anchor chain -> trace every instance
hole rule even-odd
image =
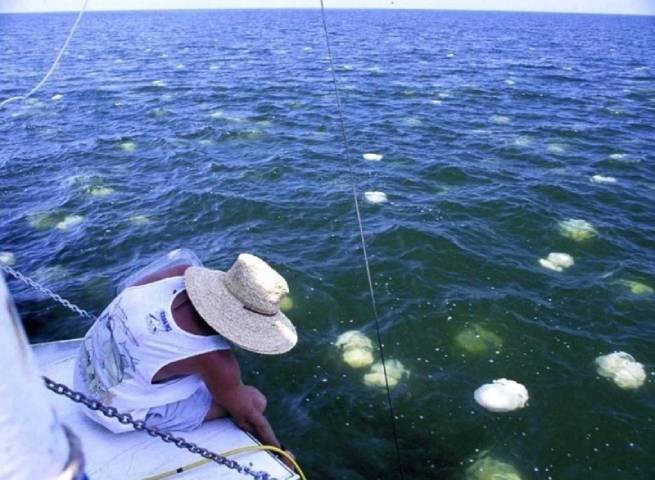
[[[66,397],[76,403],[83,405],[91,410],[99,412],[109,418],[114,418],[123,425],[130,425],[134,430],[146,432],[151,436],[160,439],[166,443],[170,443],[179,448],[201,456],[218,464],[243,474],[248,475],[257,480],[277,480],[267,473],[255,470],[211,451],[172,433],[148,426],[144,420],[136,420],[128,413],[119,412],[115,407],[105,405],[99,401],[88,397],[84,394],[74,390],[65,385],[54,381],[45,376],[43,378],[46,388],[55,393]],[[96,320],[96,316],[81,308],[4,263],[0,260],[0,269],[29,286],[49,297],[58,303],[81,316],[91,320]]]

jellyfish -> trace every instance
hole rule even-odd
[[[56,228],[60,230],[68,230],[80,224],[84,219],[84,217],[80,215],[68,215],[62,220],[56,224]]]
[[[624,389],[635,389],[640,387],[646,381],[646,373],[643,365],[635,360],[633,356],[625,352],[619,351],[600,356],[595,359],[598,374],[606,378],[613,380],[616,385]]]
[[[454,338],[456,345],[471,354],[481,354],[493,349],[497,349],[502,347],[503,343],[502,339],[497,335],[491,331],[477,324],[474,324],[469,327],[459,332]]]
[[[147,216],[145,215],[134,215],[129,218],[130,223],[134,225],[145,225],[151,223],[151,219]]]
[[[382,160],[384,155],[379,153],[364,153],[362,156],[364,160],[371,161],[380,161]]]
[[[133,152],[136,150],[137,146],[135,142],[131,141],[125,141],[120,144],[120,147],[123,151],[128,152]]]
[[[490,121],[498,125],[505,125],[509,124],[511,120],[508,116],[498,115],[493,115],[490,117]]]
[[[0,263],[3,263],[7,265],[11,266],[15,265],[16,261],[15,255],[11,252],[7,251],[1,251],[0,254]]]
[[[540,258],[539,262],[542,267],[556,271],[561,272],[565,269],[569,268],[575,264],[574,260],[572,256],[566,253],[554,252],[550,252],[547,258]]]
[[[597,174],[590,177],[590,181],[594,183],[605,184],[612,184],[617,183],[617,179],[615,177],[609,176],[605,176],[598,174]]]
[[[647,284],[638,281],[632,280],[626,280],[624,279],[617,282],[623,285],[630,289],[631,292],[636,295],[647,295],[655,293],[655,290]]]
[[[466,469],[465,476],[465,480],[523,480],[517,469],[512,465],[492,457],[484,455],[480,457]]]
[[[485,384],[474,391],[474,398],[477,403],[484,408],[492,412],[508,412],[522,408],[525,406],[529,398],[528,392],[525,386],[515,381],[503,378],[492,381],[492,383]]]
[[[335,342],[335,346],[343,351],[342,357],[345,363],[354,368],[362,368],[370,365],[374,362],[373,353],[373,342],[362,332],[355,330],[350,330],[340,335]]]
[[[388,200],[386,193],[378,191],[368,191],[364,193],[365,198],[369,203],[374,204],[378,204],[387,202]]]
[[[575,241],[581,242],[596,237],[598,233],[592,224],[584,220],[578,219],[567,219],[559,223],[560,233],[565,236]]]
[[[85,189],[87,193],[92,196],[108,196],[116,192],[114,189],[110,187],[99,185],[94,186],[90,186]]]
[[[279,307],[281,311],[286,312],[290,311],[294,307],[294,303],[292,297],[289,295],[287,295],[282,298]]]
[[[383,365],[380,361],[371,366],[371,371],[364,376],[364,381],[365,385],[375,387],[386,387],[387,382],[389,387],[390,388],[394,388],[402,378],[409,377],[410,373],[399,360],[390,359]],[[385,379],[385,365],[386,367],[386,382]]]

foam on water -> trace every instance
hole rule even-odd
[[[51,97],[51,100],[56,102],[57,101],[61,100],[63,97],[63,95],[61,94],[56,94]]]
[[[559,230],[562,235],[575,241],[581,242],[592,239],[598,235],[598,233],[591,223],[581,219],[567,219],[559,222]]]
[[[164,87],[166,86],[166,82],[163,80],[155,80],[151,82],[151,85],[157,87]]]
[[[364,153],[362,156],[364,160],[371,161],[380,161],[383,159],[384,155],[379,153]]]
[[[609,354],[600,356],[595,359],[598,374],[606,378],[613,380],[616,385],[624,389],[636,389],[643,385],[646,379],[646,373],[643,365],[635,360],[633,356],[625,352],[617,351]]]
[[[508,412],[523,408],[526,404],[529,398],[528,392],[524,385],[512,380],[503,378],[492,381],[492,383],[481,385],[474,393],[474,398],[477,403],[484,408],[490,411],[499,413]]]
[[[387,202],[388,200],[386,193],[378,191],[368,191],[364,193],[365,199],[372,204],[378,204]]]
[[[10,266],[14,266],[16,262],[16,260],[15,255],[11,252],[6,251],[2,251],[1,253],[0,251],[0,262],[4,263]]]

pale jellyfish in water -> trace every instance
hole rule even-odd
[[[565,269],[569,268],[575,264],[574,260],[572,256],[566,253],[554,252],[550,252],[547,258],[543,258],[539,259],[539,264],[543,267],[554,271],[561,272]]]
[[[15,255],[11,252],[6,251],[2,251],[1,253],[0,251],[0,263],[3,263],[7,265],[11,266],[15,265],[16,261]]]
[[[279,307],[282,312],[287,312],[293,309],[294,305],[293,298],[289,295],[285,295],[280,302]]]
[[[343,356],[343,361],[353,368],[362,368],[372,364],[374,360],[372,350],[361,348],[356,348],[344,351]]]
[[[386,193],[377,191],[368,191],[364,193],[365,198],[369,203],[374,204],[378,204],[387,202],[388,200]]]
[[[51,212],[39,212],[28,215],[28,221],[31,227],[39,229],[45,229],[54,227],[59,221],[58,217],[55,213]]]
[[[495,380],[491,383],[483,385],[474,391],[474,399],[479,405],[488,410],[494,412],[508,412],[525,407],[529,398],[529,394],[525,386],[515,381],[503,378]]]
[[[363,159],[369,161],[381,161],[383,158],[383,154],[377,153],[364,153],[363,155]]]
[[[373,342],[362,332],[355,330],[350,330],[340,335],[335,342],[335,346],[343,351],[342,357],[345,363],[354,368],[362,368],[372,364],[374,360],[373,355]]]
[[[523,480],[519,472],[513,465],[485,455],[479,458],[466,469],[465,480]]]
[[[497,335],[491,331],[477,324],[472,324],[471,326],[459,332],[454,339],[457,346],[469,353],[474,354],[481,354],[493,349],[497,349],[502,347],[503,343],[502,339]]]
[[[77,226],[84,220],[84,217],[80,215],[68,215],[61,221],[56,224],[56,228],[60,230],[68,230]]]
[[[125,141],[120,144],[120,147],[123,151],[128,152],[133,152],[136,150],[137,146],[135,142],[131,141]]]
[[[609,379],[613,380],[616,385],[624,389],[635,389],[643,385],[646,379],[646,373],[643,364],[638,362],[629,354],[625,352],[614,352],[610,354],[597,357],[595,361],[598,374]]]
[[[559,226],[561,234],[575,241],[581,242],[596,237],[598,233],[592,224],[584,220],[578,219],[567,219],[559,223]]]
[[[511,120],[508,116],[498,115],[493,115],[490,117],[490,121],[498,125],[505,125],[509,124]]]
[[[638,281],[632,280],[624,280],[617,282],[630,289],[631,293],[638,295],[649,295],[655,293],[655,290],[647,284]]]
[[[151,219],[147,216],[145,215],[134,215],[129,218],[130,223],[134,225],[145,225],[151,223]]]
[[[99,185],[91,186],[86,188],[87,193],[92,196],[107,196],[111,195],[116,192],[113,188],[105,186]]]
[[[399,360],[392,359],[385,362],[387,377],[385,383],[384,367],[382,363],[378,362],[373,365],[370,372],[364,376],[364,382],[366,386],[380,387],[385,388],[387,381],[390,388],[394,388],[402,378],[409,377],[410,373]]]
[[[599,174],[591,176],[589,180],[593,183],[606,184],[613,184],[617,183],[617,179],[615,177],[609,176],[604,176]]]

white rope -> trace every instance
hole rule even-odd
[[[84,0],[82,7],[63,45],[59,51],[57,57],[48,71],[39,83],[31,89],[28,93],[24,95],[11,97],[1,102],[0,103],[0,109],[11,102],[21,100],[23,101],[35,94],[47,81],[56,69],[67,47],[75,32],[80,21],[86,10],[89,0]]]

